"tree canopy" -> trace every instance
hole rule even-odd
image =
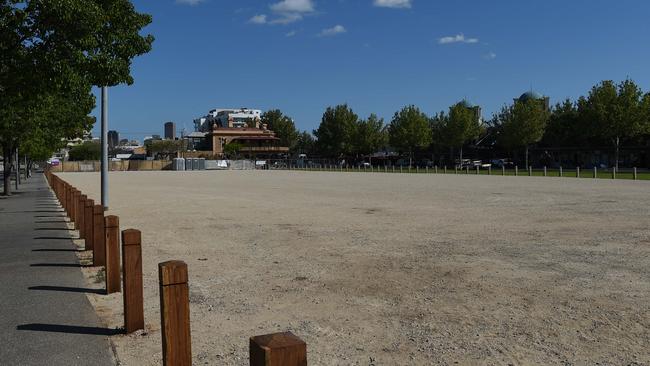
[[[294,150],[299,136],[299,131],[296,129],[294,121],[289,117],[285,115],[278,109],[270,110],[262,114],[261,119],[262,123],[266,124],[269,129],[275,132],[276,136],[280,139],[281,146],[289,147],[292,152]]]
[[[353,145],[352,136],[359,118],[347,104],[328,107],[323,115],[321,123],[318,128],[314,133],[317,139],[317,146],[320,152],[328,156],[335,157],[339,157],[351,154],[353,151]]]
[[[415,106],[411,105],[403,108],[401,111],[396,112],[388,127],[389,135],[389,141],[391,146],[403,152],[408,152],[410,157],[414,151],[428,147],[432,141],[432,135],[429,123],[429,118]]]

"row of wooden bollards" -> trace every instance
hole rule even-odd
[[[46,170],[45,176],[54,193],[79,234],[80,239],[84,239],[85,249],[93,253],[93,266],[104,266],[106,274],[106,294],[120,292],[120,275],[122,280],[124,315],[124,329],[127,334],[143,329],[145,325],[144,321],[141,232],[133,229],[121,231],[122,253],[122,273],[120,273],[119,230],[119,218],[115,216],[105,216],[103,206],[97,205],[79,190],[59,177]],[[181,261],[169,261],[158,264],[163,360],[163,366],[192,366],[188,272],[187,264]],[[250,366],[307,366],[306,343],[290,332],[251,337],[249,341]]]

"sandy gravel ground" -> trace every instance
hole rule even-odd
[[[420,365],[473,364],[650,365],[650,184],[645,182],[550,178],[254,171],[223,171],[215,172],[123,172],[111,174],[110,213],[119,215],[122,227],[143,230],[146,333],[113,337],[122,365],[160,365],[161,355],[157,262],[178,258],[189,263],[193,353],[195,365],[248,365],[248,336],[291,330],[308,342],[309,365]],[[122,321],[121,295],[88,295],[108,326],[119,327]],[[98,199],[99,177],[95,173],[62,174],[64,178]]]

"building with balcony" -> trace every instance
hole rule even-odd
[[[238,148],[238,155],[248,158],[268,158],[289,153],[289,147],[280,146],[280,139],[261,122],[261,111],[246,108],[238,109],[213,109],[205,116],[194,120],[196,132],[190,135],[197,136],[202,133],[213,156],[218,157],[224,157],[228,144],[236,144]],[[202,145],[197,141],[193,141],[195,146]]]

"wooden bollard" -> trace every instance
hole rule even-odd
[[[86,200],[87,198],[85,194],[80,194],[79,197],[79,201],[77,201],[77,228],[79,231],[79,239],[85,239],[84,228],[85,230],[84,221],[84,212],[86,205]]]
[[[518,176],[518,166],[515,166],[515,176]]]
[[[106,265],[105,244],[104,216],[104,207],[100,204],[93,207],[93,237],[93,266],[97,267],[102,266]]]
[[[307,350],[306,343],[290,332],[281,333],[251,337],[249,342],[250,366],[307,366]]]
[[[563,177],[563,169],[561,165],[559,168],[559,177]]]
[[[505,165],[502,165],[502,176],[505,176]]]
[[[77,224],[78,220],[77,215],[78,209],[77,211],[80,193],[78,190],[74,189],[73,191],[71,205],[72,215],[71,219],[72,219],[74,225],[74,229],[78,229]]]
[[[94,202],[92,199],[88,199],[85,201],[84,214],[84,225],[85,241],[84,246],[85,244],[85,250],[93,250],[94,244],[93,246],[94,236],[93,232],[94,230]]]
[[[159,282],[161,318],[161,323],[163,350],[163,366],[192,366],[191,347],[189,302],[189,295],[187,263],[180,261],[167,261],[159,264]]]
[[[633,180],[638,180],[638,174],[637,169],[635,166],[633,169]]]
[[[122,245],[123,293],[124,319],[125,329],[127,334],[144,328],[143,291],[142,262],[141,239],[141,231],[132,229],[122,231]]]
[[[111,294],[116,292],[120,292],[120,263],[119,240],[119,218],[116,216],[108,216],[104,218],[105,254],[105,277],[107,294]]]
[[[533,175],[533,170],[532,166],[529,166],[528,169],[528,175],[531,176]]]

